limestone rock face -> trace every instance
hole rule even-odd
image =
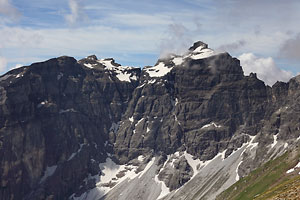
[[[165,165],[163,169],[159,171],[158,178],[159,180],[164,181],[164,182],[168,188],[170,188],[171,191],[179,188],[183,185],[190,180],[193,175],[193,171],[191,167],[183,155],[174,154],[167,160]]]
[[[176,65],[170,60],[163,60],[158,62],[158,66],[163,64],[167,69],[171,69],[169,73],[163,76],[159,77],[149,75],[149,70],[143,70],[141,76],[141,82],[139,87],[135,89],[133,96],[128,109],[124,116],[124,122],[120,127],[116,141],[113,141],[115,150],[121,161],[127,162],[127,159],[132,159],[140,153],[152,149],[156,151],[162,151],[168,154],[181,149],[184,143],[188,151],[193,154],[204,160],[208,160],[214,157],[218,152],[226,149],[232,136],[242,125],[250,130],[256,129],[265,115],[268,96],[266,87],[263,82],[254,77],[244,77],[243,72],[238,60],[233,58],[227,53],[224,53],[202,59],[196,60],[187,57],[181,65]],[[255,131],[250,133],[254,135]],[[132,121],[128,120],[132,117]]]
[[[102,184],[116,192],[125,191],[126,183],[119,184],[112,182],[125,176],[128,171],[137,168],[136,174],[148,169],[146,178],[141,178],[146,185],[157,184],[151,188],[155,199],[159,196],[160,184],[164,183],[171,195],[178,197],[181,193],[171,193],[194,182],[198,172],[217,156],[221,154],[224,161],[240,149],[245,148],[241,156],[241,161],[234,172],[241,176],[245,175],[269,159],[281,153],[295,142],[300,135],[300,121],[297,113],[300,108],[299,99],[300,77],[295,77],[287,83],[278,82],[272,87],[267,86],[253,74],[245,76],[238,60],[227,53],[217,53],[202,42],[197,42],[183,55],[174,55],[161,59],[152,67],[137,68],[122,66],[111,59],[99,59],[93,55],[78,61],[73,58],[64,56],[13,70],[0,77],[0,200],[13,199],[76,199],[97,186]],[[114,161],[114,166],[130,165],[109,182],[103,183],[95,177],[103,177],[105,169],[101,163],[107,162],[107,157]],[[164,158],[154,162],[157,167],[148,167],[152,157]],[[108,193],[107,197],[121,198],[132,197],[133,194],[116,197],[116,193]],[[135,198],[146,199],[143,192],[137,191]],[[201,187],[196,185],[189,188],[195,192],[195,188]],[[106,193],[99,196],[106,200]],[[218,188],[227,181],[219,182]],[[194,160],[185,155],[194,155]],[[245,144],[249,145],[249,152],[246,148]],[[134,184],[139,185],[136,178]],[[203,193],[211,194],[203,189]]]
[[[62,199],[76,189],[89,172],[93,175],[99,173],[99,162],[105,161],[107,149],[111,148],[107,142],[109,129],[112,121],[119,121],[122,114],[126,109],[128,102],[132,97],[132,93],[139,81],[121,82],[101,65],[94,69],[87,68],[77,63],[74,58],[66,57],[59,57],[42,63],[38,63],[9,72],[0,78],[1,91],[0,118],[0,181],[0,199],[44,199],[48,198]],[[133,69],[134,73],[139,74],[141,69]]]

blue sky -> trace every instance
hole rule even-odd
[[[259,73],[268,73],[268,70],[276,69],[284,70],[295,76],[300,70],[300,27],[298,23],[300,19],[300,2],[296,0],[188,0],[175,1],[167,0],[141,0],[137,1],[129,0],[118,1],[114,0],[103,0],[99,1],[85,0],[0,0],[0,69],[2,74],[17,65],[27,65],[33,62],[42,61],[54,57],[65,55],[72,56],[79,59],[95,53],[98,58],[114,57],[119,64],[137,66],[154,65],[158,58],[168,53],[183,53],[193,42],[201,40],[209,44],[210,48],[227,51],[232,55],[239,58],[251,58],[245,71],[252,70]],[[261,63],[269,64],[271,66],[261,67]],[[266,61],[271,58],[273,62]]]

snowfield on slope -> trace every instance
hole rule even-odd
[[[168,200],[182,198],[190,199],[194,198],[193,195],[197,194],[196,198],[199,199],[204,198],[213,199],[220,193],[239,180],[238,170],[243,160],[244,153],[247,152],[247,156],[254,156],[258,143],[254,142],[256,136],[249,136],[249,140],[239,148],[232,152],[229,156],[225,158],[226,150],[219,152],[212,160],[203,161],[196,159],[186,151],[182,152],[177,152],[168,156],[164,164],[162,164],[160,168],[158,163],[159,157],[154,157],[148,162],[143,170],[137,173],[136,172],[138,166],[128,165],[118,165],[111,160],[111,158],[107,158],[106,162],[99,165],[102,170],[101,176],[88,177],[97,179],[97,187],[83,194],[79,197],[72,196],[72,200],[107,199],[116,199],[120,200],[135,199],[143,199],[154,200],[159,199]],[[183,155],[194,172],[191,179],[178,189],[171,191],[164,182],[158,179],[158,175],[167,165],[172,166],[173,163]],[[142,162],[145,158],[140,156],[136,159]],[[221,187],[219,185],[219,181],[223,183]],[[197,192],[202,189],[202,192]]]
[[[223,53],[224,52],[217,52],[211,49],[207,48],[204,47],[206,46],[198,46],[194,51],[190,51],[180,56],[171,56],[171,60],[174,65],[168,66],[162,61],[158,62],[159,63],[152,67],[148,67],[143,69],[149,76],[153,78],[162,77],[169,73],[174,67],[175,66],[180,66],[185,60],[189,58],[195,60],[203,59]]]
[[[88,68],[92,69],[96,67],[96,66],[100,64],[104,66],[106,67],[104,68],[110,72],[110,73],[114,73],[119,80],[122,81],[128,82],[135,81],[137,80],[137,76],[133,73],[129,71],[135,69],[135,67],[126,66],[122,66],[117,64],[113,64],[114,60],[112,59],[99,59],[101,60],[96,60],[97,63],[85,63],[83,65]],[[94,60],[92,61],[94,62]],[[98,62],[99,64],[97,64]]]
[[[164,64],[163,62],[159,62],[158,64],[153,67],[145,68],[143,70],[148,73],[150,77],[162,77],[169,73],[173,68],[174,67],[169,67]]]

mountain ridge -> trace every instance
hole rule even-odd
[[[159,60],[154,67],[136,68],[123,66],[110,59],[99,59],[93,55],[78,61],[73,58],[64,56],[13,70],[0,77],[0,114],[0,156],[1,160],[0,177],[0,199],[156,199],[186,199],[201,198],[212,199],[239,179],[269,160],[281,155],[288,149],[294,148],[300,134],[297,120],[299,77],[292,78],[288,83],[278,82],[271,87],[267,86],[253,74],[245,77],[239,60],[231,57],[229,53],[216,53],[204,43],[196,42],[185,55],[175,55]]]

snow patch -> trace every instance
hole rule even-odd
[[[164,170],[165,167],[169,161],[171,157],[171,155],[168,155],[166,161],[164,163],[162,168],[160,169],[158,174],[157,175],[156,174],[154,178],[155,182],[161,186],[161,192],[159,196],[158,195],[157,200],[161,199],[162,198],[168,194],[170,193],[170,189],[168,188],[164,182],[165,181],[160,181],[158,178],[159,173]]]
[[[116,75],[119,80],[122,81],[131,82],[133,80],[137,80],[137,78],[134,74],[132,77],[130,73],[128,73],[122,72],[124,73],[120,73]]]
[[[300,162],[298,162],[298,163],[295,167],[290,169],[285,172],[288,174],[293,172],[298,168],[300,168]],[[299,173],[300,175],[300,172]]]
[[[185,193],[192,191],[198,191],[200,186],[204,189],[197,197],[197,199],[204,199],[209,192],[213,192],[207,199],[214,199],[218,194],[226,189],[233,184],[240,178],[238,174],[238,170],[242,162],[244,152],[247,151],[247,157],[252,155],[256,152],[250,150],[259,145],[254,141],[256,137],[248,135],[249,137],[248,141],[238,148],[232,152],[229,156],[225,158],[225,154],[226,150],[220,152],[211,159],[212,160],[202,161],[198,159],[194,160],[192,155],[188,155],[185,151],[185,156],[188,163],[196,174],[196,176],[193,174],[192,178],[181,188],[177,191],[173,191],[169,194],[168,199],[178,199],[179,194],[185,194],[185,199],[190,199],[193,195],[190,196]],[[220,187],[218,180],[219,181],[224,179],[215,178],[215,175],[221,173],[222,173],[222,177],[227,181]],[[189,188],[195,188],[192,190]],[[206,183],[210,182],[210,184]]]
[[[180,156],[180,151],[179,153],[178,151],[173,154],[178,157]]]
[[[191,179],[195,177],[198,172],[198,169],[201,164],[201,163],[200,159],[193,159],[193,156],[185,151],[184,154],[186,160],[193,170],[193,177],[192,175]]]
[[[207,124],[203,126],[202,127],[201,129],[207,128],[213,126],[216,128],[220,128],[223,126],[219,125],[215,124],[217,123],[212,122],[209,124]]]
[[[137,159],[141,162],[143,162],[145,158],[143,155],[140,155],[140,157],[139,155]]]
[[[180,122],[178,122],[178,119],[175,113],[174,115],[176,123],[177,121],[180,126]]]
[[[168,188],[164,182],[165,181],[161,181],[158,179],[158,175],[156,175],[154,179],[157,184],[161,186],[161,192],[159,196],[158,195],[157,200],[161,199],[170,193],[170,189]]]
[[[44,176],[41,178],[40,183],[44,182],[48,177],[52,176],[57,168],[57,165],[53,165],[55,166],[48,167],[48,165],[44,173]]]
[[[37,105],[37,108],[40,108],[45,105],[49,103],[48,102],[46,99],[45,101],[41,102]]]
[[[47,100],[42,102],[39,104],[44,105],[48,103],[48,101]]]
[[[72,153],[70,157],[69,157],[67,161],[70,161],[71,160],[81,151],[84,144],[80,144],[80,147],[77,152]]]
[[[70,109],[63,110],[62,108],[59,112],[59,114],[61,114],[69,112],[77,112],[75,109],[72,108]]]
[[[57,76],[57,80],[59,80],[63,77],[63,73],[61,71]]]
[[[85,67],[93,69],[94,68],[92,64],[88,63],[84,63],[84,65]]]
[[[144,119],[145,118],[141,118],[135,125],[135,127],[139,125]]]
[[[271,149],[278,143],[277,138],[277,134],[275,135],[273,135],[273,143],[271,145]]]
[[[111,59],[100,59],[102,60],[97,60],[97,62],[105,66],[105,70],[106,69],[110,71],[113,71],[116,75],[117,78],[121,81],[131,82],[133,80],[137,80],[137,76],[129,71],[136,68],[132,67],[126,66],[121,66],[112,64],[113,60]]]
[[[185,151],[184,154],[186,160],[193,170],[193,172],[194,172],[192,177],[191,180],[205,167],[211,162],[218,158],[221,158],[221,161],[224,161],[225,159],[225,154],[227,150],[222,151],[224,152],[219,152],[215,157],[210,160],[202,161],[199,159],[193,159],[193,155],[190,154]]]
[[[145,83],[143,83],[143,84],[137,87],[137,88],[141,88],[145,86]]]
[[[129,77],[131,81],[132,80],[137,81],[138,80],[136,75],[133,75]]]
[[[225,150],[219,154],[221,154],[221,157],[223,161],[225,158],[225,154],[227,150]]]
[[[293,168],[286,171],[287,174],[294,172],[296,170]]]
[[[242,162],[242,157],[245,151],[250,150],[250,151],[254,148],[258,146],[258,142],[254,143],[253,141],[255,140],[256,136],[247,135],[250,137],[250,141],[246,143],[245,143],[239,148],[231,153],[228,157],[230,157],[234,155],[235,153],[239,151],[243,148],[244,148],[240,155],[240,159],[241,159],[237,166],[235,172],[236,172],[236,176],[235,179],[237,182],[240,178],[239,173],[238,175],[238,170],[243,161]]]
[[[240,177],[238,173],[238,170],[243,161],[240,161],[238,165],[237,164],[236,173],[236,179],[235,177],[236,181],[239,181]],[[242,155],[242,154],[241,153],[241,155]]]
[[[296,168],[300,168],[300,162],[294,167]]]
[[[174,163],[174,162],[180,158],[179,155],[180,157],[179,152],[175,152],[174,154],[170,155],[170,158],[169,159],[170,163],[169,163],[172,168],[175,168]],[[170,159],[171,157],[172,159],[171,161]]]
[[[148,73],[150,77],[162,77],[169,73],[173,68],[174,67],[167,67],[163,62],[159,62],[158,64],[153,67],[146,68],[142,69],[147,73]]]
[[[247,148],[251,148],[249,149],[251,150],[256,147],[258,146],[258,142],[254,143],[253,141],[255,140],[256,136],[253,136],[249,135],[250,139],[250,141]]]
[[[199,46],[194,50],[192,51],[195,53],[201,53],[203,49],[206,49],[205,45],[201,45]]]
[[[19,78],[24,76],[24,75],[23,71],[22,73],[17,74],[16,78]]]
[[[111,158],[107,158],[105,163],[103,163],[99,164],[100,170],[101,168],[102,173],[99,177],[98,175],[90,178],[95,178],[97,183],[96,182],[96,187],[91,190],[84,193],[79,197],[75,198],[73,194],[71,197],[75,200],[100,199],[102,197],[119,184],[124,181],[129,179],[130,180],[135,178],[140,174],[135,172],[137,170],[138,166],[128,165],[119,165],[112,161]]]
[[[149,81],[148,80],[148,84],[154,84],[156,81],[156,79],[153,79]]]
[[[204,48],[200,46],[201,47],[199,47],[192,52],[191,55],[189,55],[187,56],[195,60],[207,58],[212,56],[217,55],[217,53],[211,49],[207,48]]]
[[[105,163],[101,163],[99,166],[102,171],[102,175],[100,177],[101,182],[104,183],[109,183],[114,178],[116,178],[116,176],[120,170],[121,166],[117,165],[116,163],[111,160],[111,158],[107,158]],[[123,169],[123,166],[122,167]]]
[[[172,62],[176,65],[181,65],[184,61],[185,60],[181,57],[177,57],[173,58]]]
[[[135,121],[134,120],[133,116],[129,118],[129,121],[131,122]]]

